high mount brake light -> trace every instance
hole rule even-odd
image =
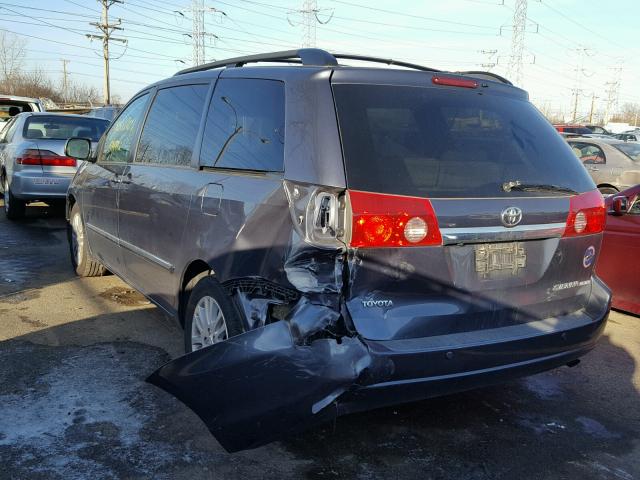
[[[348,190],[348,196],[352,214],[350,246],[361,248],[419,246],[442,245],[442,238],[436,216],[430,201],[426,198],[403,196]]]
[[[471,88],[473,89],[478,88],[479,84],[477,81],[469,79],[462,79],[454,77],[438,76],[432,76],[432,83],[436,85],[446,86],[450,86],[466,88]]]
[[[35,149],[26,149],[20,156],[16,158],[16,163],[23,165],[59,166],[68,167],[75,167],[77,163],[75,159],[70,157],[58,155],[52,151]]]
[[[598,190],[593,190],[570,198],[570,209],[564,234],[563,237],[568,237],[591,234],[600,233],[604,230],[606,219],[606,211],[603,197]]]

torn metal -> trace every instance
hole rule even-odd
[[[332,405],[342,394],[363,382],[378,381],[392,372],[392,365],[373,357],[363,342],[357,337],[328,338],[318,337],[318,333],[335,327],[341,314],[325,306],[313,304],[305,300],[301,302],[286,320],[272,323],[179,358],[162,367],[149,377],[148,381],[174,395],[198,414],[222,446],[230,452],[257,447],[293,433],[299,432],[334,418],[338,414]]]

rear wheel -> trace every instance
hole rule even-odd
[[[184,337],[185,343],[185,351],[189,353],[226,340],[243,332],[242,325],[238,312],[227,294],[213,277],[207,276],[199,280],[191,292],[185,313]]]
[[[598,187],[599,191],[601,192],[603,196],[614,195],[618,193],[618,190],[612,187]]]
[[[101,276],[105,274],[106,270],[104,266],[93,258],[88,251],[86,243],[85,229],[80,210],[76,203],[71,210],[70,219],[68,226],[68,236],[70,248],[72,266],[77,274],[82,277],[88,277]]]
[[[3,180],[4,198],[4,209],[6,217],[11,220],[15,220],[24,217],[26,205],[25,201],[16,198],[12,194],[8,180],[5,175]]]

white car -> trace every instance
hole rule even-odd
[[[10,95],[4,95],[0,94],[0,133],[12,117],[23,112],[40,112],[45,111],[44,105],[42,103],[39,99],[33,98]]]

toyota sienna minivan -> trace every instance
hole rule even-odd
[[[570,148],[529,101],[526,93],[495,73],[445,72],[407,63],[304,49],[225,60],[185,70],[140,92],[123,108],[92,153],[88,140],[69,139],[66,154],[88,161],[77,173],[68,191],[69,236],[74,270],[83,277],[113,272],[183,324],[186,354],[161,367],[148,379],[192,407],[228,452],[252,448],[347,413],[451,393],[575,363],[594,346],[605,325],[610,306],[610,291],[594,274],[606,212],[602,196]],[[398,68],[365,67],[362,61],[392,64]]]

